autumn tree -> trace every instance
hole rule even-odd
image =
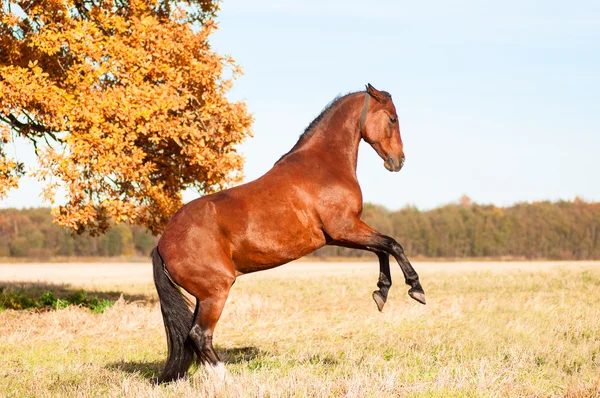
[[[218,8],[217,0],[174,1],[164,0],[3,0],[0,15],[0,198],[17,185],[26,168],[16,159],[8,159],[2,147],[18,136],[29,140],[39,160],[33,174],[45,183],[44,196],[53,202],[57,186],[65,189],[67,202],[55,211],[55,222],[76,232],[88,231],[94,234],[106,231],[113,221],[144,225],[155,233],[159,233],[168,219],[181,205],[181,191],[191,187],[203,194],[221,189],[240,179],[243,160],[235,147],[249,135],[252,120],[243,102],[228,101],[226,94],[240,70],[230,57],[221,55],[211,49],[208,38],[217,27],[213,19]]]

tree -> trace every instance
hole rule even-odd
[[[56,223],[80,233],[86,231],[96,234],[106,231],[115,222],[128,222],[145,226],[155,233],[159,233],[170,217],[181,205],[181,191],[191,187],[204,194],[221,189],[240,179],[243,159],[236,151],[236,146],[249,136],[252,120],[243,102],[231,102],[225,97],[234,79],[241,71],[230,57],[219,55],[211,49],[207,38],[216,28],[213,18],[218,8],[218,0],[171,1],[167,0],[3,0],[0,15],[0,198],[17,185],[18,178],[24,174],[24,165],[16,160],[7,158],[1,147],[15,135],[30,140],[38,157],[38,166],[34,174],[45,183],[44,196],[53,203],[56,187],[61,186],[66,190],[67,202],[54,213]]]

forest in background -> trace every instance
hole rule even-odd
[[[521,203],[508,207],[500,207],[472,203],[469,198],[463,197],[458,202],[425,211],[412,207],[391,211],[379,205],[365,203],[362,219],[381,233],[392,236],[400,242],[408,256],[438,258],[488,258],[580,260],[587,259],[600,259],[600,202],[586,202],[578,198],[572,201]],[[158,240],[142,227],[119,224],[103,235],[94,237],[85,234],[73,236],[67,231],[52,223],[50,208],[31,208],[27,209],[0,209],[0,257],[33,258],[42,260],[58,257],[118,257],[147,256]],[[326,246],[312,255],[326,257],[354,257],[373,256],[370,252],[330,246]]]

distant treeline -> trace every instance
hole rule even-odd
[[[390,211],[381,206],[365,203],[362,219],[368,224],[382,233],[396,238],[403,246],[409,256],[456,258],[476,257],[540,259],[600,259],[600,203],[589,203],[578,199],[571,201],[523,203],[503,208],[472,203],[466,196],[457,203],[422,212],[415,207],[409,207],[396,211]],[[47,258],[62,256],[127,256],[140,255],[147,256],[158,240],[141,227],[121,224],[116,226],[103,236],[91,237],[87,235],[75,236],[53,224],[50,209],[46,208],[22,209],[0,209],[0,257],[24,257]],[[316,251],[316,256],[373,256],[373,254],[358,250],[328,246]]]
[[[52,217],[50,208],[31,208],[22,210],[12,209],[0,209],[0,257],[29,257],[43,259],[61,256],[101,257],[148,255],[157,242],[156,238],[146,231],[143,227],[121,224],[114,227],[104,235],[93,237],[86,234],[72,236],[71,233],[52,223]]]
[[[589,203],[579,199],[572,201],[522,203],[507,207],[473,204],[468,197],[464,197],[456,204],[449,204],[429,211],[421,211],[414,207],[409,207],[396,211],[390,211],[380,206],[365,204],[362,218],[366,223],[382,233],[393,237],[402,245],[409,256],[456,258],[477,257],[501,257],[535,259],[600,259],[600,203]],[[373,256],[370,252],[332,247],[324,247],[316,253],[325,256]]]

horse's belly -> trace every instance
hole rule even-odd
[[[297,220],[287,218],[287,222],[277,222],[271,223],[269,228],[254,228],[250,224],[242,238],[235,242],[232,252],[233,261],[237,270],[241,273],[247,273],[275,267],[286,263],[311,253],[325,244],[325,237],[322,231],[313,223],[305,222],[300,216]]]

